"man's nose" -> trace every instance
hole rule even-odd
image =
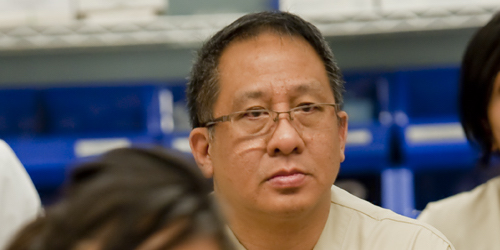
[[[278,123],[280,118],[280,115],[283,114],[288,114],[288,117],[286,117],[289,121],[293,121],[293,119],[294,119],[292,110],[288,111],[286,111],[280,112],[275,111],[276,113],[276,114],[273,120],[276,123]]]
[[[293,117],[290,112],[283,112],[277,115],[275,119],[276,125],[275,129],[271,135],[271,137],[268,142],[267,147],[268,154],[271,156],[280,155],[278,154],[288,155],[294,153],[301,153],[304,149],[304,142],[301,134],[299,130],[297,130],[293,123]],[[288,113],[288,115],[284,114]]]

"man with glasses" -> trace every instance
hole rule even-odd
[[[239,249],[385,249],[453,249],[447,239],[434,228],[363,201],[332,185],[337,177],[340,165],[344,158],[348,115],[340,109],[342,101],[343,83],[341,73],[325,40],[313,25],[292,14],[279,12],[263,12],[244,16],[220,31],[204,44],[193,67],[187,93],[191,119],[193,129],[189,139],[193,154],[200,168],[206,177],[214,177],[214,194],[227,218],[229,235]]]

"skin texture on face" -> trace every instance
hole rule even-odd
[[[245,136],[231,126],[231,122],[218,123],[214,128],[214,138],[210,141],[207,128],[196,128],[191,132],[190,143],[196,160],[205,176],[214,178],[214,186],[215,194],[228,216],[254,215],[258,214],[278,218],[290,218],[302,213],[313,213],[320,207],[324,208],[329,207],[330,197],[330,188],[337,176],[340,164],[344,159],[344,149],[347,130],[347,114],[341,110],[336,117],[335,112],[323,122],[329,123],[328,129],[319,130],[301,129],[288,119],[288,115],[281,114],[273,132],[262,136]],[[222,54],[218,68],[220,93],[214,107],[214,117],[254,108],[264,108],[279,111],[285,111],[305,103],[336,103],[334,98],[323,63],[312,47],[300,37],[293,37],[266,32],[255,37],[239,41],[233,41]]]
[[[488,108],[488,115],[490,126],[492,131],[493,137],[492,151],[499,151],[500,135],[500,73],[498,73],[495,80]]]

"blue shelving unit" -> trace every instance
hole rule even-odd
[[[382,204],[383,207],[388,208],[397,213],[414,218],[419,215],[415,208],[414,176],[412,171],[403,167],[395,167],[383,170],[381,174]]]
[[[467,141],[460,124],[458,114],[458,87],[459,69],[455,67],[437,68],[399,71],[387,76],[391,84],[392,95],[394,99],[391,104],[397,129],[396,135],[398,139],[398,145],[403,163],[414,171],[421,171],[441,169],[455,169],[459,168],[470,169],[474,164],[477,155]]]
[[[344,95],[344,110],[349,114],[349,129],[346,150],[346,158],[345,162],[341,164],[341,174],[378,173],[390,165],[390,150],[391,130],[392,122],[390,118],[388,102],[389,102],[389,93],[388,84],[381,80],[381,74],[377,72],[349,72],[345,74],[345,82],[346,92]]]
[[[467,175],[473,171],[478,154],[467,141],[459,121],[458,104],[459,67],[454,66],[416,69],[408,69],[388,73],[384,76],[390,84],[391,96],[390,108],[393,115],[395,126],[396,163],[411,172],[413,192],[408,192],[407,196],[412,197],[414,209],[419,210],[424,208],[427,202],[444,198],[464,190],[464,186],[460,183],[460,179],[464,179]],[[408,203],[405,203],[405,215],[414,216],[415,212],[409,212]]]
[[[86,157],[96,155],[113,148],[134,145],[161,143],[162,135],[173,130],[172,113],[172,92],[161,82],[142,82],[113,86],[102,83],[94,83],[90,86],[84,86],[41,89],[32,89],[0,90],[0,100],[5,103],[0,110],[0,120],[5,122],[1,130],[2,138],[12,147],[27,170],[37,188],[47,190],[57,189],[64,181],[68,167]]]
[[[0,91],[0,136],[3,137],[11,135],[15,135],[18,137],[29,137],[41,131],[40,120],[42,116],[38,107],[39,99],[38,92],[34,89],[5,89]]]

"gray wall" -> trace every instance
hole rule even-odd
[[[4,52],[0,53],[0,87],[36,85],[86,84],[93,81],[112,81],[146,79],[176,80],[186,78],[194,57],[195,49],[177,49],[160,46],[148,46],[144,47],[133,47],[86,49]],[[363,69],[395,69],[407,67],[431,67],[437,65],[458,65],[463,52],[467,43],[475,29],[462,29],[458,30],[416,32],[389,34],[337,37],[328,38],[334,53],[342,70]]]
[[[375,68],[396,69],[404,67],[431,67],[435,65],[458,65],[468,42],[474,33],[476,29],[462,29],[458,30],[433,31],[419,32],[413,32],[392,34],[343,37],[330,38],[330,44],[339,64],[342,69],[354,69]]]

